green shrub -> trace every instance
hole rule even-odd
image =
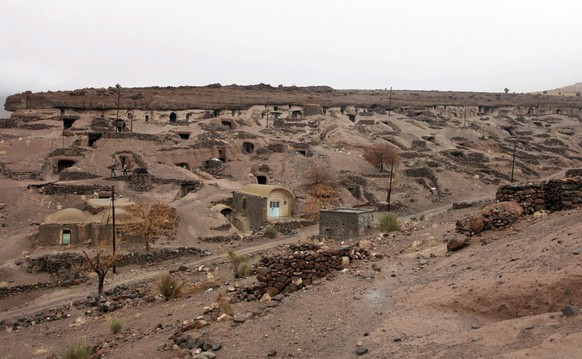
[[[158,289],[160,293],[164,298],[167,302],[171,299],[179,296],[181,292],[182,283],[178,282],[172,275],[166,273],[161,276],[158,283]]]
[[[400,226],[396,215],[392,213],[386,213],[379,218],[378,229],[383,232],[386,233],[396,231],[400,230]]]
[[[109,329],[112,334],[116,334],[120,332],[123,327],[123,323],[121,320],[117,319],[112,319],[108,324]]]
[[[278,231],[273,226],[269,226],[264,229],[263,234],[267,237],[273,239],[277,237],[278,233]]]
[[[67,347],[60,358],[64,359],[89,359],[91,356],[93,351],[91,347],[84,343],[75,343],[77,344],[72,344]]]
[[[248,276],[251,271],[251,267],[249,263],[249,258],[244,255],[239,255],[232,249],[228,251],[228,259],[230,260],[233,271],[235,278],[243,278]]]

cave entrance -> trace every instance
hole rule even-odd
[[[180,193],[181,191],[181,197],[183,197],[192,192],[195,190],[195,185],[190,183],[183,183],[185,184],[181,184],[181,188]]]
[[[186,140],[190,138],[190,133],[178,133],[179,137],[183,140]]]
[[[225,151],[224,149],[218,149],[218,159],[223,162],[226,162],[226,158]]]
[[[177,166],[184,169],[189,170],[190,170],[190,168],[188,164],[189,163],[182,162],[181,163],[177,163],[176,166]]]
[[[258,184],[266,185],[268,181],[266,176],[262,175],[257,175],[256,177],[257,181],[257,185]]]
[[[63,118],[63,123],[64,129],[68,129],[72,127],[76,120],[77,119],[69,118]]]
[[[298,153],[304,156],[307,156],[307,154],[306,150],[297,150]]]
[[[64,170],[73,166],[77,163],[76,162],[72,160],[59,160],[57,164],[57,173],[59,173]]]
[[[177,121],[177,116],[175,112],[171,112],[169,116],[169,121],[173,123]]]
[[[294,110],[293,112],[292,110],[292,117],[293,119],[297,119],[301,117],[302,117],[302,112],[298,110]]]
[[[102,133],[89,133],[88,136],[88,145],[89,147],[93,147],[98,140],[102,138]]]
[[[254,150],[254,144],[249,142],[244,142],[243,145],[243,151],[246,153],[252,153]]]
[[[232,123],[230,121],[224,120],[220,122],[222,123],[221,124],[224,126],[229,127],[227,128],[232,129]]]
[[[213,117],[217,118],[218,117],[220,116],[221,110],[219,109],[214,109],[213,112]]]
[[[231,221],[233,214],[233,210],[230,208],[225,208],[220,211],[220,212],[227,220]]]
[[[146,114],[144,118],[145,122],[149,122],[149,115]]]
[[[356,115],[350,114],[349,113],[348,117],[351,122],[355,122],[356,120]]]

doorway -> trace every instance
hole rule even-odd
[[[71,243],[71,230],[69,229],[63,229],[62,232],[62,236],[61,241],[63,245],[67,245]]]
[[[279,217],[280,215],[280,201],[278,200],[274,200],[269,202],[269,206],[268,215],[270,217]]]

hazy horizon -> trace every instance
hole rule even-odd
[[[113,86],[118,83],[125,87],[174,86],[202,86],[213,83],[246,85],[263,83],[290,86],[326,85],[338,89],[399,89],[453,91],[500,92],[505,88],[517,93],[541,91],[567,86],[582,81],[582,47],[570,40],[582,31],[582,23],[578,18],[582,8],[582,3],[560,0],[549,3],[539,0],[518,3],[494,0],[479,4],[459,0],[390,2],[375,0],[362,2],[321,0],[316,2],[304,0],[284,1],[253,0],[246,2],[223,0],[208,2],[169,0],[162,4],[152,0],[98,1],[53,0],[49,2],[29,0],[7,0],[0,3],[0,29],[4,35],[3,51],[0,55],[0,101],[4,104],[3,96],[26,91],[52,91]]]

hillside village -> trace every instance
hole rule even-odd
[[[0,304],[0,352],[8,358],[26,357],[57,358],[69,344],[86,342],[97,358],[152,357],[167,358],[368,357],[547,357],[550,352],[573,358],[581,354],[578,343],[582,336],[582,239],[579,219],[582,203],[582,98],[572,95],[373,90],[337,90],[327,87],[223,86],[217,84],[200,87],[110,88],[14,94],[4,104],[11,118],[0,119]],[[110,255],[115,242],[116,268],[106,274],[104,295],[97,295],[97,277],[86,262]],[[170,273],[182,286],[182,295],[165,299],[155,288],[162,273]],[[377,224],[389,213],[400,221],[399,231],[383,231]],[[124,320],[124,329],[112,335],[106,325],[113,319]],[[231,268],[236,258],[249,265],[247,274]]]

